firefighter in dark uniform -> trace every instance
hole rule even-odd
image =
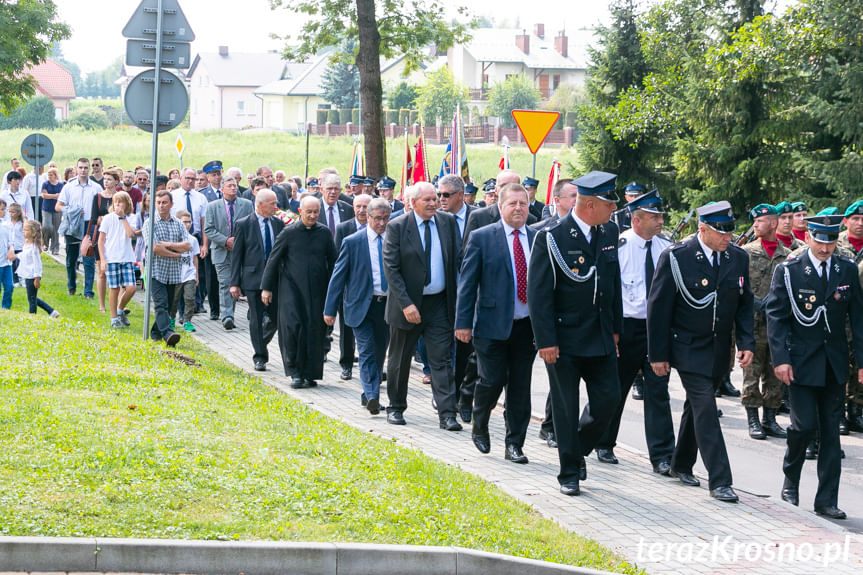
[[[558,478],[561,494],[577,496],[580,492],[579,482],[586,479],[585,455],[591,452],[612,418],[620,396],[617,373],[616,346],[622,324],[622,307],[619,264],[617,254],[618,228],[608,221],[616,206],[615,174],[592,172],[574,181],[579,191],[571,212],[537,234],[529,262],[528,303],[536,345],[543,360],[554,368],[556,377],[550,381],[555,436],[557,440],[560,465]],[[590,408],[579,414],[579,382],[585,380]]]
[[[839,419],[842,415],[846,382],[849,374],[849,344],[845,328],[846,319],[850,321],[854,354],[858,366],[863,365],[863,298],[856,265],[849,258],[835,254],[842,215],[806,217],[808,229],[807,248],[799,257],[790,258],[775,271],[766,305],[768,338],[776,376],[788,387],[791,399],[791,425],[787,430],[787,448],[783,464],[785,478],[781,494],[782,499],[795,505],[799,504],[799,482],[807,445],[816,434],[820,433],[820,449],[818,455],[818,487],[814,502],[815,513],[834,519],[843,519],[847,516],[838,506],[838,490],[841,472],[839,430]],[[857,381],[863,379],[863,368],[857,371]]]
[[[745,251],[731,243],[735,219],[730,205],[726,200],[698,207],[699,230],[696,235],[665,250],[659,259],[648,300],[647,319],[649,361],[658,377],[666,376],[672,367],[676,368],[687,395],[678,433],[678,441],[672,461],[672,474],[688,485],[698,486],[699,482],[691,473],[699,451],[708,473],[711,496],[721,501],[737,502],[738,498],[732,487],[732,476],[726,448],[717,414],[714,383],[728,369],[732,327],[738,348],[737,358],[742,368],[751,364],[755,347],[753,332],[753,296],[749,283],[749,258]]]
[[[536,199],[537,189],[539,182],[537,179],[530,177],[526,177],[523,179],[522,186],[527,190],[529,197],[529,211],[536,219],[538,221],[542,219],[542,215],[545,204]]]

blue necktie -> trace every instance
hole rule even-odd
[[[264,220],[264,228],[265,234],[264,239],[265,261],[267,261],[271,252],[272,248],[272,238],[269,223],[267,220]]]
[[[379,269],[381,281],[381,289],[383,292],[387,292],[388,288],[387,280],[385,276],[383,263],[382,252],[382,236],[378,234],[377,238],[378,250],[378,259]]]
[[[186,201],[186,206],[188,213],[189,211],[190,216],[192,216],[192,208],[190,196],[190,192],[188,190],[186,193],[185,191]],[[194,223],[194,218],[192,218],[192,222],[191,231],[194,235],[195,228]]]

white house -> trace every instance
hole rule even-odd
[[[282,78],[287,65],[277,52],[259,53],[230,53],[227,46],[219,46],[219,53],[201,53],[196,56],[188,73],[190,104],[190,126],[192,130],[219,129],[236,129],[264,126],[262,100],[253,93],[258,87]]]
[[[330,52],[318,55],[303,63],[288,63],[280,79],[266,83],[253,91],[254,95],[263,101],[263,127],[282,131],[301,132],[306,123],[316,124],[316,111],[320,104],[325,103],[322,93],[322,78],[329,65]]]

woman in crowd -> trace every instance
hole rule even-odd
[[[42,236],[44,244],[42,250],[49,251],[56,256],[59,252],[59,237],[57,232],[61,219],[61,213],[56,210],[56,203],[64,184],[59,178],[59,174],[56,167],[52,167],[47,170],[47,180],[43,183],[41,191],[41,208],[43,225]]]

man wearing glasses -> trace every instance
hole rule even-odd
[[[92,173],[89,178],[104,188],[103,165],[102,159],[98,157],[94,157],[91,163]]]
[[[727,371],[733,328],[736,339],[737,359],[743,369],[751,363],[755,349],[753,299],[749,278],[749,257],[745,251],[731,243],[736,220],[730,205],[726,200],[698,207],[699,230],[696,235],[664,251],[658,260],[647,304],[648,354],[651,368],[658,377],[667,376],[671,367],[676,368],[686,393],[686,400],[679,428],[677,443],[671,464],[671,474],[685,485],[698,486],[699,482],[691,472],[699,451],[707,469],[711,496],[721,501],[737,503],[738,497],[732,488],[732,476],[726,448],[717,414],[714,382]]]

